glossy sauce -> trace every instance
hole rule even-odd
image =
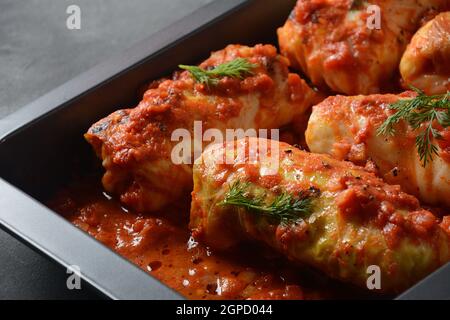
[[[294,265],[269,249],[255,244],[247,244],[227,253],[216,252],[201,244],[191,237],[187,227],[189,208],[176,207],[172,212],[164,212],[164,218],[158,215],[145,215],[136,213],[121,207],[120,203],[105,193],[98,184],[98,177],[93,177],[76,183],[55,195],[48,204],[71,222],[170,287],[190,299],[313,299],[344,298],[366,298],[371,297],[367,293],[332,280],[305,267]]]

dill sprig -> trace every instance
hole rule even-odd
[[[400,100],[390,105],[389,108],[398,111],[387,119],[377,130],[378,135],[395,135],[395,125],[402,120],[406,122],[413,130],[421,130],[415,140],[415,144],[421,161],[424,167],[430,162],[433,161],[433,157],[438,155],[439,148],[433,143],[433,139],[440,140],[442,136],[439,131],[432,126],[435,121],[445,128],[450,126],[450,92],[440,95],[427,96],[424,92],[416,88],[411,87],[418,95],[414,98]]]
[[[243,58],[238,58],[233,60],[219,65],[209,70],[201,68],[197,66],[179,65],[179,68],[189,71],[194,79],[198,82],[204,84],[209,87],[217,85],[222,77],[229,77],[238,79],[242,79],[246,76],[253,74],[252,69],[256,68],[257,65],[250,63],[247,59]]]
[[[248,191],[250,183],[242,183],[239,179],[230,186],[230,188],[223,200],[216,205],[223,206],[236,206],[245,208],[251,212],[264,215],[273,218],[282,223],[286,224],[290,222],[294,222],[302,217],[310,214],[312,210],[312,198],[306,192],[300,192],[298,197],[294,198],[291,194],[284,192],[276,196],[274,200],[270,203],[266,205],[264,196],[252,197]]]

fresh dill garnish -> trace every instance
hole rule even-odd
[[[421,130],[415,140],[415,144],[421,161],[424,167],[430,162],[433,161],[433,157],[438,155],[439,148],[433,143],[433,139],[440,140],[442,136],[439,131],[432,126],[435,121],[441,126],[445,128],[450,126],[450,92],[440,95],[427,96],[424,92],[416,88],[411,88],[418,94],[417,97],[409,99],[402,99],[390,105],[389,108],[398,111],[387,119],[377,130],[378,135],[395,135],[395,130],[394,126],[403,119],[413,130]]]
[[[278,195],[268,204],[265,203],[264,195],[255,197],[250,195],[248,191],[250,184],[236,180],[230,187],[223,200],[216,205],[223,206],[235,206],[242,207],[254,213],[262,214],[275,219],[280,222],[285,224],[290,222],[294,222],[299,219],[310,214],[312,210],[312,196],[304,192],[300,192],[298,197],[293,197],[291,194],[284,192]]]
[[[198,82],[204,84],[209,87],[217,85],[222,77],[229,77],[238,79],[242,79],[246,76],[253,74],[252,69],[256,68],[257,65],[250,63],[247,59],[243,58],[238,58],[233,60],[219,65],[209,70],[201,68],[197,66],[179,65],[179,68],[189,71],[194,79]]]

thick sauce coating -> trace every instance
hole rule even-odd
[[[263,139],[250,138],[214,146],[204,152],[194,165],[194,190],[192,195],[191,218],[190,224],[194,236],[219,249],[228,250],[248,237],[269,245],[293,261],[304,263],[320,270],[331,277],[352,283],[363,288],[367,287],[367,268],[374,265],[380,268],[383,292],[401,292],[440,266],[450,261],[450,236],[440,225],[441,221],[429,211],[422,208],[416,198],[403,192],[399,186],[389,185],[367,170],[348,162],[335,160],[326,155],[304,152],[285,143],[274,142],[270,143]],[[243,206],[242,194],[231,190],[236,183],[246,183],[245,196],[268,205],[279,200],[278,196],[288,193],[292,197],[300,197],[306,193],[312,202],[311,207],[297,216],[295,220],[283,221],[254,209],[260,205]],[[232,205],[222,205],[228,194],[240,194]],[[279,159],[279,167],[273,167],[274,159],[265,155],[274,155],[275,161]]]
[[[291,15],[284,26],[278,30],[278,34],[281,52],[288,57],[294,67],[302,70],[311,80],[315,85],[330,88],[334,91],[351,95],[377,93],[392,85],[398,73],[398,66],[402,55],[413,34],[420,26],[422,20],[433,14],[450,6],[447,0],[374,0],[370,1],[342,0],[298,0],[297,4]],[[377,16],[377,12],[371,8],[375,4],[380,10],[380,26],[370,25]]]
[[[248,77],[243,79],[221,78],[217,86],[209,87],[195,82],[189,72],[175,73],[172,79],[158,81],[145,92],[143,99],[136,108],[117,111],[93,125],[85,136],[103,162],[106,172],[103,178],[103,185],[108,192],[117,195],[124,204],[139,211],[156,211],[187,194],[192,190],[192,163],[197,154],[201,153],[198,146],[205,146],[212,142],[199,136],[209,129],[215,129],[223,133],[228,129],[276,129],[288,124],[297,117],[303,115],[316,101],[316,94],[298,75],[289,72],[287,59],[277,54],[276,48],[271,45],[258,45],[251,47],[236,45],[229,45],[223,50],[215,52],[199,66],[206,69],[243,57],[256,66]],[[178,129],[188,130],[192,144],[191,152],[186,151],[186,161],[175,164],[172,155],[181,138],[171,136]],[[194,121],[201,122],[202,127],[198,135],[194,131]]]
[[[450,206],[450,155],[450,128],[443,129],[436,124],[436,128],[441,133],[442,139],[434,142],[439,146],[439,156],[435,156],[433,161],[424,168],[421,162],[414,142],[420,132],[412,130],[403,120],[396,127],[396,134],[392,136],[377,135],[377,130],[386,119],[396,111],[389,109],[389,105],[399,100],[415,97],[416,93],[406,92],[399,95],[388,94],[384,95],[356,96],[350,97],[340,96],[330,97],[321,103],[313,107],[313,111],[309,121],[306,136],[307,143],[311,152],[328,154],[339,160],[349,160],[364,167],[369,159],[375,164],[381,177],[388,183],[400,185],[405,192],[416,196],[421,200],[429,204]]]
[[[229,254],[220,254],[191,238],[187,225],[189,208],[175,208],[170,212],[164,212],[164,217],[142,215],[122,208],[120,203],[104,193],[98,184],[96,176],[77,183],[57,194],[49,203],[50,207],[60,213],[70,221],[115,251],[187,298],[192,299],[287,299],[368,298],[372,296],[367,293],[331,280],[305,267],[295,267],[283,258],[269,249],[255,244],[244,244]]]
[[[415,34],[407,48],[402,58],[400,66],[400,71],[406,86],[412,85],[424,91],[429,95],[445,93],[450,90],[450,12],[446,12],[438,15],[424,26]]]

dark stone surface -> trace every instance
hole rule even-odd
[[[11,0],[0,0],[0,119],[114,54],[131,46],[135,43],[160,30],[207,3],[211,0],[70,0],[29,0],[25,1]],[[95,293],[86,286],[80,291],[69,291],[66,287],[67,274],[62,268],[42,257],[0,229],[0,299],[87,299],[96,297]],[[73,3],[81,7],[81,30],[68,30],[66,26],[66,8]]]

